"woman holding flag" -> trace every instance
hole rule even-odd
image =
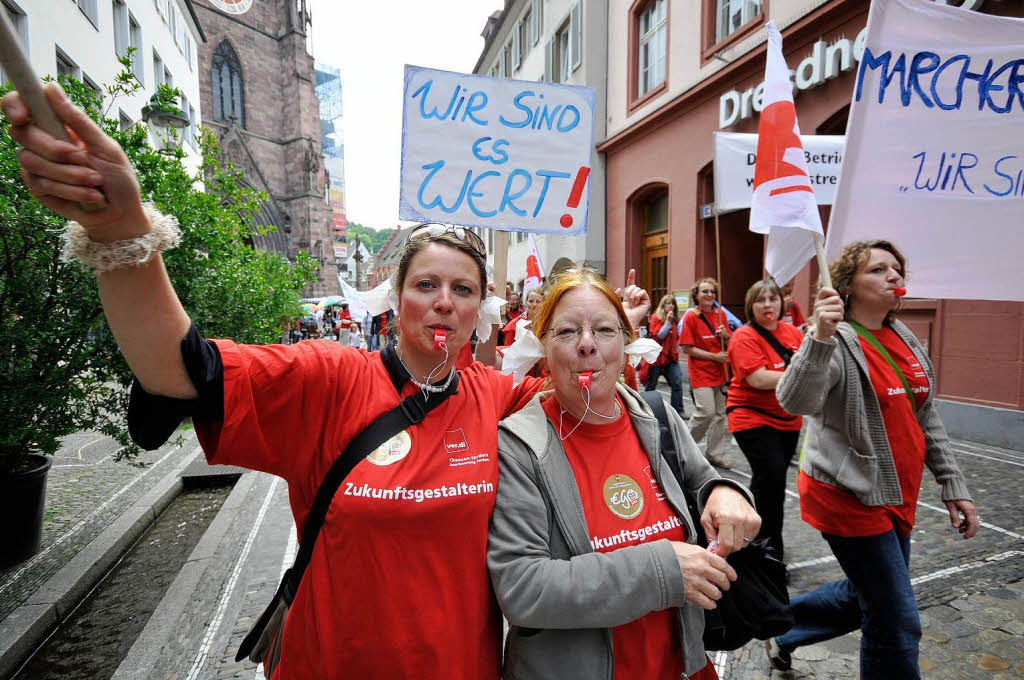
[[[723,468],[731,468],[732,464],[726,460],[726,366],[728,359],[726,347],[729,336],[728,323],[724,312],[715,304],[718,292],[718,282],[709,276],[696,281],[690,292],[690,298],[697,306],[684,314],[679,342],[688,358],[688,368],[695,406],[695,411],[689,421],[689,430],[698,443],[706,434],[707,440],[705,456],[713,465]]]
[[[529,378],[519,384],[478,362],[458,371],[454,361],[475,330],[484,338],[499,318],[495,298],[488,298],[484,244],[470,229],[426,223],[414,229],[398,263],[389,297],[397,310],[397,341],[377,354],[325,342],[259,346],[204,339],[177,298],[160,254],[182,238],[176,220],[143,203],[135,173],[124,151],[53,83],[45,86],[46,99],[74,141],[60,141],[34,124],[20,94],[9,92],[0,103],[11,123],[10,136],[23,147],[18,157],[26,186],[41,203],[69,219],[65,256],[96,272],[104,314],[135,377],[128,417],[132,438],[149,449],[162,445],[185,416],[192,416],[207,459],[273,473],[286,481],[293,514],[301,536],[326,473],[350,443],[387,413],[404,412],[411,424],[358,461],[345,478],[349,492],[328,497],[330,514],[314,544],[307,567],[287,610],[271,677],[324,678],[499,678],[501,618],[494,602],[486,567],[487,534],[498,475],[496,422],[519,408],[543,383]],[[651,303],[645,292],[632,286],[632,271],[624,295],[630,330],[645,316]],[[450,465],[452,449],[472,452],[474,465]],[[372,612],[376,626],[367,626],[359,612]],[[86,211],[79,203],[103,203],[101,208]]]
[[[860,677],[864,680],[919,678],[918,655],[921,625],[909,573],[910,541],[924,468],[928,467],[939,484],[952,526],[969,539],[979,530],[979,519],[964,478],[951,452],[949,439],[934,403],[934,372],[925,347],[895,316],[904,294],[906,262],[900,251],[886,240],[852,242],[829,267],[834,287],[820,290],[814,308],[814,325],[779,382],[776,395],[786,412],[807,415],[808,427],[798,481],[802,518],[821,532],[847,577],[792,599],[795,627],[766,645],[774,668],[788,669],[793,649],[861,629]]]

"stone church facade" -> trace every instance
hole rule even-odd
[[[304,291],[309,297],[339,293],[331,230],[331,212],[325,201],[326,178],[320,141],[320,124],[310,43],[311,16],[305,0],[194,0],[194,7],[208,40],[199,46],[200,82],[203,122],[219,138],[222,160],[233,162],[253,188],[268,192],[269,198],[262,207],[262,222],[275,225],[278,232],[252,238],[257,248],[276,251],[294,259],[301,249],[321,262],[319,277]]]

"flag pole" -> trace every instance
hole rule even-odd
[[[814,242],[819,270],[819,281],[823,287],[833,288],[828,264],[824,250],[823,243],[823,239],[819,234],[814,234]]]
[[[716,278],[718,282],[718,299],[720,303],[724,305],[723,298],[723,294],[724,288],[722,283],[723,279],[721,267],[720,229],[719,224],[719,214],[716,201],[714,208],[714,226],[715,236],[716,258]],[[695,304],[695,301],[690,301],[691,304]]]
[[[5,11],[0,11],[0,63],[22,98],[30,113],[33,124],[57,139],[63,141],[70,141],[63,124],[53,111],[45,97],[40,82],[23,50],[20,39],[11,20]],[[80,203],[82,209],[90,212],[106,207],[106,200],[98,203]],[[102,191],[101,187],[96,187],[97,191]]]

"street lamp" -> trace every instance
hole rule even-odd
[[[166,146],[161,151],[167,150],[173,152],[180,148],[181,140],[176,131],[186,128],[190,125],[190,120],[182,110],[177,107],[177,101],[175,97],[169,98],[158,91],[152,96],[148,105],[142,108],[142,120],[148,124],[158,129],[172,128],[168,134],[161,136]]]

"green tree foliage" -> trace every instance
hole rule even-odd
[[[111,436],[126,446],[121,455],[130,457],[137,452],[128,439],[125,418],[131,375],[103,318],[95,277],[75,263],[60,260],[64,220],[33,199],[20,178],[16,146],[9,134],[9,120],[0,120],[0,398],[0,471],[13,466],[23,452],[33,450],[50,454],[58,450],[60,437],[83,430],[96,430]],[[303,286],[315,278],[318,263],[303,252],[295,262],[250,247],[252,232],[266,233],[271,227],[254,223],[265,195],[243,187],[239,173],[218,163],[216,139],[205,129],[200,135],[201,165],[194,174],[185,169],[181,150],[154,151],[142,123],[120,131],[119,121],[104,116],[100,96],[76,80],[60,78],[65,91],[124,148],[138,175],[144,200],[152,201],[160,211],[177,216],[184,235],[180,246],[163,254],[167,269],[185,309],[205,336],[230,338],[244,343],[269,343],[278,340],[283,321],[300,317],[299,300]],[[109,102],[140,87],[130,75],[121,74],[107,89]]]
[[[376,229],[362,225],[357,223],[349,222],[347,228],[346,236],[348,243],[352,246],[357,236],[372,253],[376,254],[395,231],[394,229]]]

